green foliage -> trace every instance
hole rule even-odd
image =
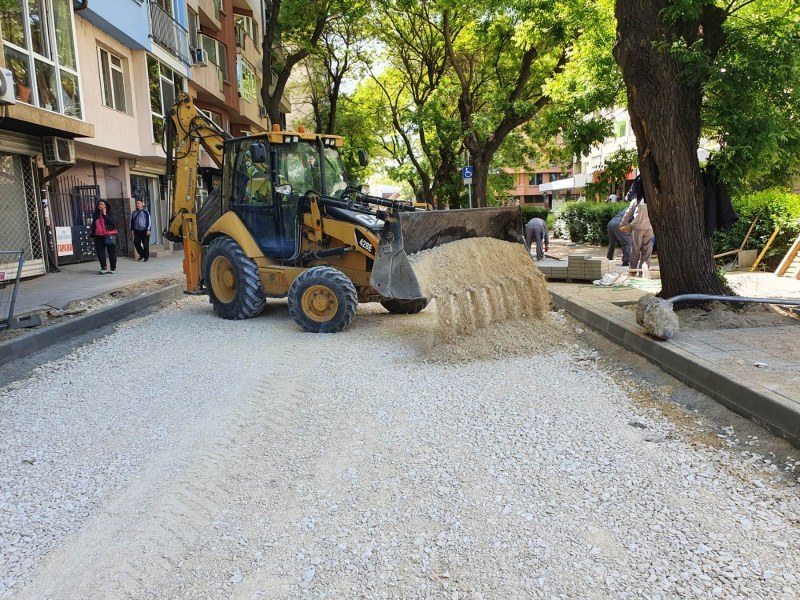
[[[568,234],[572,242],[580,243],[599,244],[608,244],[607,224],[619,212],[629,205],[624,202],[609,203],[583,202],[568,202],[558,210],[558,218],[563,219]]]
[[[765,191],[739,196],[733,200],[734,207],[741,218],[727,230],[715,232],[712,241],[715,254],[738,249],[742,242],[755,217],[760,217],[744,249],[762,250],[777,226],[782,227],[780,232],[773,243],[764,260],[768,266],[774,268],[800,234],[800,196],[778,188],[774,188]]]
[[[726,42],[715,62],[705,93],[706,99],[703,110],[704,135],[719,142],[721,149],[713,159],[726,181],[742,191],[754,184],[761,188],[787,184],[800,162],[800,53],[796,50],[800,44],[800,4],[794,0],[756,1],[730,17],[726,24]]]
[[[540,218],[547,221],[550,216],[550,211],[547,207],[531,206],[522,205],[521,208],[523,223],[527,223],[531,218]]]
[[[588,184],[585,189],[585,194],[588,199],[592,199],[596,198],[602,201],[606,200],[610,189],[623,187],[627,174],[638,165],[638,155],[636,149],[627,149],[621,148],[609,156],[605,161],[602,170],[597,173],[597,182]]]

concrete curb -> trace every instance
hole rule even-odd
[[[182,284],[174,284],[157,291],[141,295],[136,297],[47,328],[14,338],[6,342],[0,343],[0,365],[29,356],[72,336],[84,334],[90,331],[120,320],[136,312],[162,302],[179,298],[182,294],[183,288]]]
[[[550,289],[551,296],[557,305],[619,345],[642,356],[676,378],[693,388],[713,398],[735,412],[757,423],[800,448],[800,413],[792,403],[758,384],[748,384],[716,369],[714,364],[684,352],[668,343],[654,340],[633,326],[602,313],[590,306],[583,305]]]

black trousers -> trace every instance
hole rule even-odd
[[[106,255],[108,255],[110,266],[110,270],[115,271],[117,265],[116,246],[106,246],[104,238],[99,238],[95,237],[94,241],[95,245],[96,254],[100,264],[101,269],[105,270],[107,267]]]
[[[147,230],[133,230],[134,242],[135,249],[141,258],[145,259],[149,259],[149,236]]]

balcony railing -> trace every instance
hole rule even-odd
[[[190,60],[188,42],[188,34],[187,30],[159,5],[156,0],[150,0],[150,29],[152,38],[160,45],[171,52],[178,58],[186,64],[190,64]]]

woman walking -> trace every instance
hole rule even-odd
[[[101,266],[99,274],[115,274],[117,261],[116,250],[116,243],[118,231],[114,220],[109,213],[108,204],[103,200],[99,200],[93,215],[92,228],[92,235],[94,239],[96,254]],[[106,252],[108,255],[110,270],[107,270]]]

